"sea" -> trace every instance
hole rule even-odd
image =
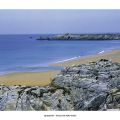
[[[120,41],[118,40],[105,40],[107,41],[99,40],[93,40],[83,41],[85,40],[77,41],[65,41],[39,40],[35,40],[41,35],[39,34],[30,34],[24,35],[26,34],[22,35],[0,35],[0,75],[17,72],[35,72],[53,70],[57,70],[64,69],[61,67],[55,67],[51,66],[51,64],[58,63],[66,61],[80,58],[84,56],[99,54],[116,49],[120,49]],[[45,35],[43,36],[49,36],[47,35],[43,34]]]

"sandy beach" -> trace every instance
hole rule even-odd
[[[52,78],[53,78],[61,71],[49,71],[47,72],[30,72],[18,73],[14,73],[0,76],[0,84],[5,85],[18,85],[35,86],[45,86],[49,84],[51,82]],[[83,64],[88,63],[94,61],[96,61],[103,58],[104,59],[109,59],[115,62],[120,62],[120,50],[113,50],[113,51],[100,54],[89,56],[83,57],[79,59],[67,61],[62,63],[55,64],[52,66],[70,66],[79,64]]]
[[[50,71],[46,72],[27,72],[21,73],[23,72],[19,73],[14,73],[0,76],[0,84],[5,85],[9,85],[7,86],[11,85],[9,86],[14,85],[33,86],[44,86],[49,85],[49,84],[51,81],[53,77],[56,77],[54,76],[60,72],[58,71]]]

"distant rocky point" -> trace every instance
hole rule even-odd
[[[96,62],[91,62],[88,64],[79,65],[65,68],[63,71],[54,78],[49,86],[43,87],[35,86],[37,87],[23,86],[7,86],[1,85],[0,88],[0,109],[1,111],[10,110],[19,110],[26,111],[30,110],[47,111],[53,111],[51,110],[58,111],[105,111],[116,110],[120,110],[120,65],[119,63],[115,63],[109,60],[103,59],[100,60]]]
[[[42,36],[42,35],[38,38],[36,39],[39,40],[120,40],[120,33],[116,33],[110,34],[111,33],[107,34],[109,33],[105,34],[71,34],[67,33],[65,34],[56,35],[46,36]]]

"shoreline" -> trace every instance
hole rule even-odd
[[[113,49],[115,50],[103,51],[105,52],[102,51],[96,54],[84,56],[79,57],[73,60],[64,61],[59,63],[52,64],[51,66],[62,66],[60,67],[64,66],[62,67],[67,67],[80,64],[86,64],[90,62],[94,62],[100,59],[107,59],[111,60],[115,62],[120,62],[120,49]]]
[[[59,66],[59,64],[68,62],[76,60],[80,60],[84,58],[86,58],[87,60],[87,58],[99,55],[113,52],[114,51],[119,51],[120,49],[110,49],[112,50],[109,49],[107,50],[101,50],[101,51],[94,54],[81,56],[78,56],[66,59],[55,62],[49,65],[52,66],[56,67],[54,66],[58,67],[57,66],[61,67],[63,66]]]
[[[0,85],[12,86],[16,85],[27,86],[46,86],[50,84],[52,79],[53,78],[58,74],[60,73],[60,70],[48,70],[50,71],[40,72],[18,72],[2,75],[0,75]],[[90,55],[81,57],[79,57],[75,59],[64,60],[63,62],[56,63],[54,64],[49,65],[51,66],[55,67],[53,66],[59,67],[59,66],[63,67],[67,67],[80,64],[86,64],[90,62],[94,62],[100,59],[107,59],[111,60],[115,62],[120,62],[120,49],[116,49],[114,50],[103,52],[103,50],[100,54],[100,52],[94,55]]]

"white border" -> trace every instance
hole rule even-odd
[[[41,111],[35,111],[37,112],[30,111],[22,112],[24,111],[20,112],[18,111],[14,112],[8,111],[10,112],[1,112],[0,115],[0,119],[3,120],[1,119],[6,120],[117,120],[117,119],[119,120],[119,113],[120,115],[119,111],[117,112],[113,111],[112,113],[112,111],[108,112],[104,111],[103,113],[103,111],[101,112],[93,111],[95,112],[91,111],[93,112],[89,111],[86,112],[82,111],[70,111],[72,112],[68,111],[49,111],[45,112]],[[76,115],[76,117],[63,117],[62,115]],[[62,116],[60,117],[56,117],[56,115],[60,115]],[[50,117],[44,117],[47,115],[52,116]]]
[[[120,0],[0,0],[0,9],[120,9]],[[119,112],[81,112],[71,111],[73,112],[63,111],[60,112],[56,111],[49,111],[45,112],[41,111],[37,112],[25,112],[21,111],[23,112],[0,112],[0,119],[3,120],[63,120],[61,119],[68,120],[115,120],[119,119]],[[65,114],[72,115],[76,115],[76,117],[44,117],[44,115],[53,115],[55,116],[56,114],[63,115],[67,115]]]
[[[0,0],[0,9],[120,9],[120,0]]]

